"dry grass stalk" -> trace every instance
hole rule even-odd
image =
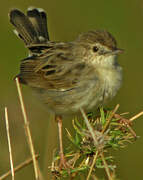
[[[134,116],[128,120],[132,121],[131,122],[135,120],[141,116],[143,115],[143,111],[139,113]]]
[[[14,168],[14,172],[16,172],[20,170],[25,167],[26,167],[34,161],[32,160],[34,159],[30,158],[26,160],[25,161],[18,165]],[[0,180],[3,180],[12,174],[11,170],[10,170],[4,174],[1,176],[0,175]],[[36,159],[40,156],[38,155],[34,156],[36,157]]]
[[[13,177],[15,176],[13,163],[12,152],[11,144],[10,137],[9,127],[8,116],[8,111],[6,106],[5,109],[5,116],[6,130],[7,134],[8,146],[9,151],[10,163],[11,170],[12,180],[16,179]]]
[[[27,119],[26,109],[24,103],[22,94],[20,85],[19,80],[20,79],[16,78],[16,84],[18,92],[20,103],[23,116],[24,120],[25,127],[25,131],[26,135],[30,150],[32,156],[34,169],[35,175],[36,180],[39,180],[40,176],[39,178],[39,168],[36,158],[34,147],[31,134],[29,126],[28,117]]]

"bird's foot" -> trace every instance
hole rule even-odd
[[[61,152],[60,157],[59,170],[66,169],[67,169],[67,170],[71,168],[71,167],[66,160],[66,159],[63,153],[62,154]]]

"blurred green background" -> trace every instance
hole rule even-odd
[[[70,41],[76,38],[79,33],[95,29],[105,29],[112,33],[117,40],[119,48],[125,49],[125,53],[119,57],[119,61],[124,70],[124,80],[123,85],[118,94],[108,106],[109,107],[114,107],[118,102],[120,106],[119,112],[124,112],[129,111],[131,116],[143,110],[143,28],[143,0],[138,0],[134,1],[128,0],[121,0],[117,1],[113,0],[70,0],[19,0],[5,0],[1,2],[0,11],[0,93],[0,174],[2,174],[10,168],[7,142],[5,129],[4,116],[4,106],[8,107],[10,125],[10,129],[14,160],[14,165],[18,164],[30,156],[24,133],[23,120],[19,104],[15,83],[12,78],[18,73],[20,60],[27,56],[27,51],[24,47],[24,44],[12,32],[13,28],[10,24],[7,15],[11,8],[19,8],[24,11],[30,6],[34,6],[44,8],[48,14],[48,27],[51,40],[62,41]],[[53,151],[58,147],[57,140],[58,140],[56,124],[53,119],[53,115],[49,115],[43,107],[32,94],[30,89],[26,87],[23,87],[23,92],[33,138],[35,146],[36,152],[40,154],[40,168],[46,173],[52,159]],[[141,180],[143,176],[142,170],[143,166],[143,116],[135,122],[135,129],[138,135],[141,136],[134,144],[129,144],[127,148],[114,152],[117,164],[117,175],[122,180]],[[32,166],[29,166],[16,173],[16,179],[34,179],[34,176]],[[71,120],[65,121],[64,122],[64,127],[71,128]],[[66,145],[67,140],[64,136]]]

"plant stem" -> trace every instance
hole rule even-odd
[[[107,174],[109,180],[113,180],[111,176],[110,171],[108,167],[108,163],[107,165],[105,158],[104,157],[103,151],[100,155],[104,165],[105,166],[105,170]]]
[[[25,167],[33,162],[32,158],[26,160],[25,161],[18,165],[14,168],[14,172],[16,172]],[[10,175],[11,175],[11,170],[10,170],[7,172],[1,176],[0,175],[0,180],[2,180],[6,178]],[[37,158],[40,156],[36,155],[36,159]]]
[[[95,133],[90,123],[89,122],[87,117],[83,109],[81,107],[80,109],[81,113],[83,117],[88,129],[91,134],[92,137],[94,141],[94,145],[97,147],[98,146],[98,142],[96,138]]]
[[[34,169],[35,175],[36,180],[39,180],[39,169],[37,161],[35,156],[35,152],[33,143],[31,134],[29,126],[28,117],[27,119],[26,109],[24,103],[22,94],[20,85],[19,80],[20,79],[16,78],[16,84],[18,92],[20,103],[23,116],[24,120],[25,127],[25,131],[29,146],[31,153],[32,156]]]
[[[99,151],[97,150],[95,155],[94,156],[92,164],[90,168],[90,171],[89,172],[86,180],[89,180],[90,177],[95,164],[99,153]]]
[[[12,179],[13,180],[15,179],[14,167],[13,162],[12,151],[11,144],[10,135],[9,128],[8,115],[8,111],[6,106],[5,108],[5,115],[6,129],[7,133],[8,145],[10,160],[11,171]]]
[[[119,106],[119,104],[116,105],[116,106],[107,120],[107,121],[102,131],[102,133],[104,133],[108,127],[112,118],[117,110],[118,110]]]

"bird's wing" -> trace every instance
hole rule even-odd
[[[77,87],[81,83],[87,79],[92,73],[92,69],[88,67],[88,65],[83,61],[77,57],[76,57],[72,51],[72,45],[67,43],[57,43],[57,46],[56,44],[45,48],[41,54],[36,56],[30,57],[22,61],[21,66],[21,71],[19,75],[21,82],[27,84],[32,87],[37,87],[46,89],[63,90],[61,91],[66,90]]]

